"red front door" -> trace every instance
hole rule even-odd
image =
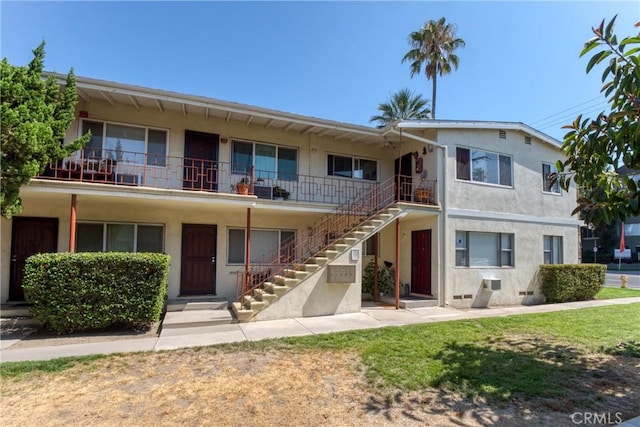
[[[12,237],[10,278],[9,299],[13,301],[24,301],[24,295],[22,285],[26,260],[29,256],[39,253],[50,253],[57,252],[58,234],[58,218],[19,217],[14,217],[12,221]]]
[[[417,230],[412,232],[412,256],[411,288],[411,292],[424,295],[432,295],[431,286],[431,230]]]
[[[216,293],[216,250],[217,226],[213,225],[205,225],[183,224],[182,231],[182,249],[181,280],[180,295],[203,295]]]

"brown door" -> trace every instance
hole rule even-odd
[[[195,190],[216,191],[218,188],[218,181],[217,164],[219,135],[186,130],[185,133],[184,158],[183,187],[185,189]]]
[[[216,248],[217,226],[213,225],[205,225],[183,224],[182,231],[182,252],[181,275],[181,284],[180,295],[195,295],[216,294]]]
[[[412,254],[411,292],[419,294],[428,295],[432,295],[431,288],[431,230],[418,230],[412,232]]]
[[[396,188],[396,201],[411,202],[413,189],[412,188],[412,154],[409,153],[402,156],[400,159],[395,158],[394,173],[398,180],[399,184],[399,188]]]
[[[24,301],[24,296],[22,282],[24,275],[24,268],[27,258],[32,255],[39,253],[50,253],[57,252],[58,234],[58,218],[14,217],[12,221],[12,235],[11,258],[9,299],[13,301]]]

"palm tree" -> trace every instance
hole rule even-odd
[[[456,25],[447,23],[443,16],[437,21],[431,20],[426,22],[420,30],[413,32],[409,35],[409,43],[411,48],[402,59],[402,63],[410,61],[411,77],[421,73],[423,65],[425,74],[428,80],[432,80],[432,118],[435,118],[436,110],[436,95],[437,77],[451,72],[452,68],[458,69],[459,59],[453,52],[458,48],[466,46],[464,40],[456,37]]]
[[[380,103],[378,106],[379,114],[371,117],[370,122],[378,121],[377,127],[382,128],[397,120],[424,119],[428,119],[430,115],[431,111],[428,106],[428,100],[424,99],[420,94],[414,95],[414,93],[407,88],[405,88],[393,94],[389,97],[389,102],[385,103]]]

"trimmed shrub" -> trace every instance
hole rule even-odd
[[[164,254],[150,253],[110,253],[55,253],[39,254],[29,257],[26,262],[23,286],[26,301],[30,303],[32,315],[54,331],[64,333],[97,330],[115,326],[131,328],[145,326],[160,319],[166,296],[170,257]]]
[[[541,281],[541,290],[547,302],[562,302],[591,300],[605,283],[606,277],[606,266],[597,264],[584,264],[566,265],[559,264],[555,265],[541,265],[539,270]]]

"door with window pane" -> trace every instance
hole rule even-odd
[[[183,183],[183,189],[196,190],[214,191],[218,190],[218,169],[217,165],[218,153],[219,135],[186,130],[185,135],[184,160]]]
[[[180,295],[203,295],[216,293],[216,252],[217,226],[210,225],[183,224],[182,231],[182,254]]]

